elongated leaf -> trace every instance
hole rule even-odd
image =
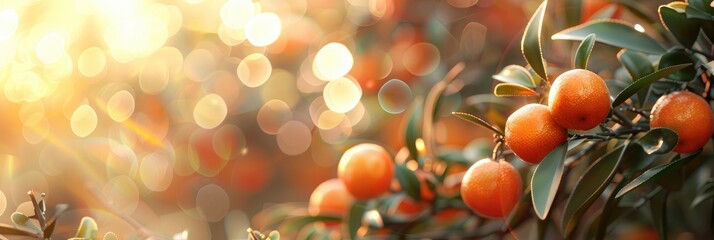
[[[635,51],[624,49],[617,54],[617,57],[620,62],[625,68],[630,75],[633,80],[639,79],[650,74],[654,72],[655,70],[651,63],[645,54]]]
[[[420,189],[420,183],[418,179],[414,173],[403,165],[397,163],[396,168],[396,176],[399,183],[402,189],[407,195],[411,197],[415,200],[421,200]]]
[[[7,224],[0,223],[0,235],[9,235],[22,236],[37,237],[34,233],[19,229]]]
[[[411,113],[410,115],[404,131],[405,143],[409,151],[411,156],[415,159],[419,159],[419,153],[416,147],[416,139],[420,138],[422,134],[421,131],[421,121],[423,113],[423,104],[421,100],[416,100],[412,106]]]
[[[526,86],[530,88],[535,88],[536,86],[533,78],[527,69],[521,66],[517,65],[510,65],[507,66],[497,74],[492,76],[495,79],[507,83],[511,83],[518,84]]]
[[[334,216],[327,216],[319,215],[317,216],[304,216],[292,218],[285,219],[284,223],[281,227],[281,231],[290,232],[298,232],[302,229],[309,224],[317,222],[337,222],[341,220],[341,218]]]
[[[348,232],[350,239],[357,239],[356,236],[357,232],[360,227],[362,223],[362,219],[366,211],[365,202],[357,201],[351,207],[348,214],[347,224]]]
[[[692,64],[680,64],[660,69],[651,74],[641,78],[637,80],[633,83],[627,87],[616,96],[614,102],[613,100],[612,106],[615,107],[619,105],[641,89],[658,80],[682,69]]]
[[[692,81],[695,77],[697,71],[694,67],[694,61],[690,57],[688,53],[683,50],[679,49],[675,49],[668,52],[661,56],[659,63],[659,67],[660,69],[671,66],[683,64],[693,64],[689,66],[666,77],[670,79],[682,82],[687,82]]]
[[[542,23],[548,0],[544,0],[531,18],[526,27],[521,44],[521,49],[526,61],[535,71],[541,78],[547,80],[546,64],[542,52],[541,41]]]
[[[666,213],[667,199],[669,195],[666,191],[661,191],[650,200],[650,208],[655,228],[656,229],[660,239],[666,239],[667,233],[666,228],[667,230],[667,217]]]
[[[620,21],[608,20],[595,20],[570,28],[564,30],[555,34],[551,38],[554,40],[572,40],[583,41],[588,35],[593,34],[597,35],[596,41],[613,46],[623,48],[655,54],[665,53],[665,49],[656,41],[644,33],[635,30],[634,27]]]
[[[697,195],[692,202],[690,208],[693,208],[697,206],[706,200],[711,198],[714,197],[714,181],[711,179],[708,181],[702,186],[697,190]]]
[[[568,144],[566,143],[562,144],[551,151],[536,168],[531,180],[532,203],[537,216],[542,220],[546,218],[549,212],[561,181],[564,165],[563,165],[565,158]]]
[[[473,115],[467,113],[459,112],[452,112],[452,114],[460,118],[475,124],[478,125],[485,127],[495,133],[500,135],[504,135],[503,132],[496,127],[477,117]]]
[[[497,84],[494,90],[494,95],[499,96],[497,97],[518,96],[536,96],[537,94],[534,90],[527,87],[523,85],[510,83],[500,83],[498,84]]]
[[[594,239],[605,239],[606,234],[608,226],[611,222],[611,221],[617,214],[619,199],[615,198],[615,194],[624,186],[624,182],[619,182],[613,190],[611,190],[606,202],[602,210],[599,218],[596,225],[597,225],[597,234]]]
[[[589,34],[581,43],[578,48],[575,55],[574,62],[574,68],[587,69],[588,62],[596,39],[596,34]]]
[[[630,141],[628,139],[624,144],[619,146],[612,151],[606,154],[590,166],[579,180],[573,191],[567,201],[565,207],[562,220],[562,228],[564,236],[568,237],[585,212],[591,205],[601,194],[614,176],[615,172],[621,161],[624,152],[629,145]]]
[[[691,48],[696,41],[699,34],[700,26],[699,21],[687,18],[686,14],[666,5],[663,5],[658,8],[659,15],[663,25],[675,38],[682,45],[687,48]]]
[[[629,183],[619,191],[616,197],[620,197],[629,192],[645,184],[653,182],[657,180],[661,177],[673,172],[681,169],[685,165],[701,153],[701,150],[688,156],[675,161],[652,168],[646,171],[641,175]]]
[[[678,137],[677,133],[667,128],[655,128],[650,130],[643,136],[637,140],[637,142],[647,154],[662,154],[670,152],[674,148],[678,142]]]
[[[707,20],[713,20],[714,13],[714,9],[708,5],[712,2],[708,0],[687,0],[688,5],[685,11],[688,18],[691,18]]]

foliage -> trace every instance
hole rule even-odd
[[[502,121],[489,112],[498,106],[491,104],[486,109],[470,107],[452,115],[483,127],[493,134],[496,145],[490,154],[479,154],[479,158],[505,159],[512,162],[524,175],[526,189],[518,205],[504,221],[483,218],[470,211],[461,200],[458,189],[463,173],[454,169],[465,169],[479,159],[468,159],[459,151],[451,151],[435,143],[432,132],[441,93],[464,67],[459,64],[436,85],[425,102],[415,101],[405,128],[405,150],[410,154],[404,159],[397,159],[395,187],[390,193],[375,199],[355,202],[346,216],[309,216],[304,208],[288,212],[279,206],[261,212],[267,219],[259,228],[277,229],[285,236],[313,239],[328,239],[335,236],[385,238],[391,235],[406,239],[499,236],[530,232],[541,238],[602,238],[617,232],[623,220],[648,225],[664,238],[687,230],[699,238],[712,238],[711,228],[696,226],[682,226],[682,217],[708,221],[714,213],[700,212],[696,215],[672,215],[667,206],[678,203],[680,209],[704,209],[702,203],[711,202],[714,192],[709,166],[712,152],[707,149],[688,154],[678,154],[671,151],[678,141],[677,132],[664,128],[650,129],[649,119],[652,106],[659,97],[670,92],[687,90],[704,97],[710,105],[713,97],[711,88],[714,27],[714,11],[709,0],[693,0],[686,2],[675,2],[658,7],[658,19],[652,19],[636,1],[619,1],[592,17],[597,19],[577,24],[572,21],[579,13],[568,12],[563,19],[549,10],[583,5],[578,1],[544,1],[536,10],[523,32],[521,50],[527,65],[509,64],[492,77],[500,83],[494,84],[494,96],[517,99],[513,101],[492,100],[513,109],[526,103],[545,103],[550,85],[549,79],[574,67],[610,73],[606,80],[611,97],[611,113],[597,128],[582,132],[570,131],[568,142],[556,148],[538,165],[523,164],[510,150],[504,149]],[[424,214],[407,215],[394,210],[405,196],[425,205]],[[645,25],[635,25],[622,20],[611,19],[616,8],[622,8]],[[551,45],[568,46],[553,49],[574,49],[567,65],[553,53],[547,51]],[[596,62],[591,57],[605,54],[619,61],[619,66]],[[544,40],[545,26],[561,26],[561,30]],[[434,198],[423,198],[424,191],[436,193]],[[257,234],[253,239],[266,239],[263,235]],[[473,99],[488,100],[483,95]],[[417,177],[425,172],[427,177]]]

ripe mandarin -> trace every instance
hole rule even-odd
[[[346,189],[343,183],[338,178],[334,178],[326,181],[317,186],[311,195],[309,201],[309,213],[314,216],[319,215],[325,215],[344,216],[347,212],[353,200],[353,198]]]
[[[390,154],[382,147],[378,145],[369,143],[361,143],[349,149],[342,155],[338,168],[338,176],[352,196],[358,199],[363,200],[374,198],[388,191],[393,177],[395,168],[393,160]]]
[[[522,180],[520,175],[516,169],[509,163],[505,161],[494,161],[487,158],[478,161],[472,165],[464,176],[461,186],[461,195],[465,204],[475,212],[482,216],[492,218],[504,218],[512,211],[519,199],[522,193]]]
[[[590,71],[582,69],[574,69],[565,72],[556,78],[551,87],[549,95],[548,103],[552,117],[558,124],[568,129],[583,130],[589,130],[599,125],[607,116],[610,110],[610,98],[609,91],[604,81],[596,74]]]
[[[686,91],[680,91],[665,95],[659,98],[654,105],[651,113],[650,126],[654,128],[662,127],[671,129],[678,134],[679,140],[673,151],[680,153],[690,153],[696,151],[704,146],[712,136],[714,129],[714,116],[710,107],[703,98],[693,93]]]
[[[529,104],[522,107],[510,115],[506,122],[504,139],[507,146],[518,156],[525,161],[534,164],[540,163],[547,154],[553,149],[567,140],[568,135],[567,130],[556,123],[551,116],[550,112],[546,106],[539,104]]]

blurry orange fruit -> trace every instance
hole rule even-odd
[[[522,107],[510,115],[506,122],[504,139],[507,146],[518,156],[525,161],[532,164],[539,164],[547,154],[553,149],[567,140],[567,130],[559,125],[555,122],[550,111],[546,106],[539,104],[529,104]]]
[[[590,71],[582,69],[575,69],[567,71],[556,78],[551,87],[549,95],[548,103],[552,117],[558,124],[568,129],[583,130],[591,129],[599,125],[607,116],[610,110],[610,100],[609,91],[604,81],[596,74]]]
[[[651,114],[650,127],[655,128],[662,127],[671,129],[678,134],[679,140],[673,151],[680,153],[690,153],[696,151],[704,146],[712,136],[714,129],[714,116],[710,107],[703,98],[693,93],[686,91],[680,91],[665,95],[659,98],[653,107]]]
[[[363,200],[374,198],[388,191],[394,174],[394,163],[390,154],[382,147],[378,145],[369,143],[365,143],[354,146],[349,149],[342,155],[338,168],[338,176],[348,190],[355,198]]]
[[[334,178],[326,181],[317,186],[311,195],[309,201],[309,213],[314,216],[318,215],[322,215],[345,216],[350,206],[353,201],[353,197],[347,191],[343,183],[338,178]]]
[[[494,161],[487,158],[478,161],[469,168],[464,177],[461,187],[461,193],[464,203],[475,212],[482,216],[492,218],[504,218],[512,211],[519,199],[522,193],[522,180],[517,170],[509,163],[505,161]]]

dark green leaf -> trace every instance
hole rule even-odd
[[[624,49],[618,53],[617,57],[620,62],[626,69],[633,81],[653,73],[655,71],[654,68],[649,60],[646,55],[640,52]]]
[[[577,50],[575,55],[574,62],[574,68],[587,69],[588,62],[596,39],[596,34],[590,34],[582,41]]]
[[[615,198],[615,194],[624,186],[624,182],[621,182],[617,184],[615,188],[611,190],[606,202],[597,221],[597,229],[597,234],[594,239],[605,239],[606,234],[608,226],[617,214],[619,199]]]
[[[356,236],[357,232],[360,227],[362,223],[362,219],[366,211],[365,202],[357,201],[351,207],[348,214],[347,224],[348,232],[350,239],[357,239]]]
[[[708,181],[702,186],[697,190],[697,195],[692,202],[690,207],[693,208],[697,206],[706,200],[711,198],[714,197],[714,181],[711,179]]]
[[[548,0],[544,0],[533,15],[527,25],[521,43],[521,49],[526,61],[535,71],[541,78],[547,80],[546,65],[542,52],[541,41],[542,23]]]
[[[531,203],[530,204],[531,196],[531,191],[527,191],[522,195],[517,204],[511,212],[507,217],[506,222],[507,223],[503,228],[504,232],[510,226],[517,226],[526,220],[530,218],[529,214]]]
[[[421,121],[423,113],[423,102],[417,99],[412,106],[411,113],[407,122],[405,132],[405,137],[406,145],[410,153],[410,156],[414,159],[419,159],[419,155],[418,151],[416,147],[416,139],[420,138],[422,133],[421,132],[422,128]]]
[[[657,180],[661,177],[673,172],[680,170],[683,166],[696,157],[701,151],[701,150],[688,156],[675,161],[652,168],[646,171],[641,175],[632,181],[627,184],[624,188],[619,191],[616,197],[620,197],[625,194],[635,189],[644,184],[652,182]]]
[[[90,239],[94,239],[96,236],[98,229],[97,225],[94,219],[90,217],[83,217],[81,221],[75,237],[80,238]]]
[[[536,86],[534,81],[527,69],[521,66],[517,65],[510,65],[507,66],[497,74],[492,77],[495,79],[507,83],[511,83],[518,84],[526,86],[530,88],[535,88]]]
[[[299,232],[303,228],[309,224],[317,222],[337,222],[341,220],[341,218],[334,216],[300,216],[302,217],[289,218],[284,220],[284,224],[280,227],[282,227],[281,231],[290,232]]]
[[[473,115],[467,113],[459,112],[453,112],[452,114],[460,118],[475,124],[478,125],[485,127],[495,133],[503,136],[503,132],[494,126],[479,118]]]
[[[699,34],[700,26],[697,20],[687,18],[686,14],[666,5],[663,5],[658,8],[660,18],[666,30],[670,32],[680,44],[687,48],[691,48],[696,41]]]
[[[399,183],[403,191],[414,200],[420,200],[421,198],[420,187],[420,183],[416,175],[410,170],[403,165],[397,163],[396,168],[396,176]]]
[[[666,67],[684,64],[691,64],[691,65],[672,74],[666,78],[670,79],[683,82],[688,82],[694,79],[696,74],[696,70],[693,64],[694,63],[687,53],[682,50],[675,50],[665,53],[660,59],[659,66],[659,70]]]
[[[711,1],[709,0],[687,0],[688,5],[685,10],[688,18],[691,18],[707,20],[713,20],[714,10],[710,5]]]
[[[581,18],[581,11],[579,10],[574,10],[577,9],[582,9],[582,0],[565,0],[563,4],[563,8],[566,9],[575,9],[571,11],[565,11],[565,15],[567,23],[567,26],[572,26],[576,25],[580,22]]]
[[[542,220],[546,218],[549,212],[561,181],[564,165],[563,165],[568,144],[567,142],[555,148],[548,154],[536,168],[532,177],[531,183],[532,201],[534,209],[538,217]]]
[[[650,208],[654,223],[655,228],[657,231],[660,239],[667,239],[667,235],[666,231],[667,225],[666,204],[668,196],[667,191],[661,191],[650,200]]]
[[[564,30],[555,34],[551,38],[554,40],[573,40],[582,41],[589,35],[594,34],[598,35],[596,41],[613,46],[623,48],[655,54],[660,54],[666,51],[659,43],[644,33],[636,31],[633,27],[622,22],[610,20],[598,20],[589,22],[570,28]]]
[[[534,90],[527,87],[519,84],[507,83],[500,83],[498,84],[497,84],[494,90],[494,95],[499,96],[497,97],[518,96],[536,96],[537,94]]]
[[[620,163],[625,149],[629,146],[630,141],[626,140],[624,144],[619,146],[599,159],[588,168],[578,182],[566,203],[562,220],[562,228],[564,236],[568,237],[585,212],[591,205],[601,194],[609,183],[615,174],[616,170]]]
[[[648,23],[655,23],[657,22],[654,17],[655,16],[651,16],[649,6],[646,6],[642,4],[638,1],[626,0],[613,0],[613,2],[617,2],[623,6],[631,13],[635,16],[647,22]]]
[[[655,128],[648,131],[647,133],[637,140],[637,142],[647,154],[662,154],[670,152],[676,145],[678,141],[678,137],[677,133],[667,128]]]
[[[22,236],[37,237],[34,233],[19,229],[16,228],[12,226],[6,224],[0,223],[0,235],[13,235]]]
[[[631,96],[640,90],[652,83],[660,79],[691,65],[692,64],[681,64],[660,69],[651,74],[641,78],[637,80],[622,91],[618,94],[612,104],[613,108],[621,104]]]

